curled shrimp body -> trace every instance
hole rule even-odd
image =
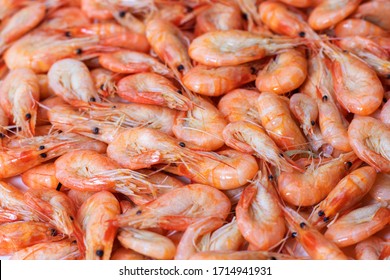
[[[223,225],[224,221],[220,218],[216,217],[205,217],[195,222],[188,226],[183,235],[177,247],[176,255],[175,256],[175,260],[184,260],[188,259],[193,255],[198,252],[198,248],[197,244],[201,238],[203,236],[219,228]]]
[[[87,102],[92,102],[99,101],[100,99],[97,93],[91,76],[88,69],[84,63],[74,59],[64,59],[54,63],[49,70],[48,75],[49,85],[57,95],[61,96],[65,101],[76,107],[89,104]]]
[[[318,6],[316,6],[310,14],[308,21],[309,25],[315,30],[321,30],[326,29],[336,24],[346,18],[356,10],[362,0],[346,0],[342,1],[336,0],[326,0],[321,2]]]
[[[379,172],[390,172],[390,128],[382,122],[371,117],[359,117],[353,119],[348,129],[348,135],[351,147],[358,157],[373,167]]]
[[[8,255],[15,252],[33,245],[44,242],[51,242],[59,240],[63,238],[63,235],[57,232],[57,230],[52,226],[46,223],[41,222],[25,221],[18,222],[8,223],[0,225],[0,255]]]
[[[386,30],[390,30],[390,18],[386,15],[390,14],[390,4],[388,1],[374,0],[361,4],[358,8],[353,15],[354,18],[359,18],[364,19],[373,23],[377,25]]]
[[[46,29],[63,30],[74,27],[87,25],[89,24],[89,20],[85,13],[80,9],[76,7],[63,7],[47,15],[44,21],[39,27],[41,29]]]
[[[379,260],[380,255],[384,247],[385,240],[384,242],[384,240],[380,238],[375,236],[372,236],[358,243],[355,248],[355,253],[356,259],[361,260]]]
[[[378,201],[381,202],[381,201],[385,201],[390,202],[390,187],[389,189],[390,183],[390,174],[382,173],[382,172],[377,174],[375,182],[369,193],[371,197],[372,197]]]
[[[340,217],[333,224],[329,225],[327,230],[325,233],[325,237],[334,242],[338,247],[344,247],[355,244],[373,235],[384,228],[390,222],[390,210],[379,203],[374,204],[356,209]]]
[[[289,255],[281,254],[272,252],[262,251],[237,251],[227,250],[225,251],[210,251],[200,252],[194,255],[189,259],[194,260],[286,260],[297,259]]]
[[[313,6],[315,4],[315,0],[280,0],[280,2],[282,2],[288,5],[289,5],[300,8],[305,8]]]
[[[47,164],[42,164],[32,168],[21,174],[21,178],[23,182],[27,186],[32,189],[56,189],[61,186],[58,180],[55,175],[55,168],[54,163],[45,163]]]
[[[356,160],[356,156],[352,152],[345,154],[341,155],[337,158],[325,163],[318,167],[312,165],[307,169],[305,173],[293,172],[282,172],[278,179],[278,184],[279,192],[284,201],[296,206],[312,206],[322,201],[347,173],[346,166],[350,166],[353,161]]]
[[[212,151],[222,147],[224,143],[222,136],[222,132],[227,124],[227,122],[219,110],[208,100],[199,96],[195,96],[190,99],[194,104],[193,108],[185,112],[180,112],[178,115],[172,128],[173,133],[178,139],[183,140],[187,143],[192,145],[197,149],[207,151]]]
[[[253,154],[281,170],[291,172],[293,169],[293,165],[289,162],[287,158],[283,156],[282,152],[273,141],[260,126],[246,121],[239,121],[228,124],[223,131],[223,135],[226,145],[239,151]]]
[[[318,231],[312,227],[310,225],[305,219],[296,212],[290,208],[285,207],[281,209],[283,209],[284,215],[294,234],[295,231],[295,237],[312,259],[319,260],[347,260],[347,256],[336,246],[336,244],[326,238]]]
[[[94,82],[95,87],[99,94],[105,97],[114,96],[116,91],[116,84],[123,76],[123,75],[115,73],[109,70],[102,68],[96,68],[90,71],[90,73],[92,78]]]
[[[352,19],[347,19],[337,24],[334,30],[335,35],[340,38],[345,37],[351,36],[374,37],[382,36],[385,37],[389,37],[389,32],[370,22],[362,19],[356,19],[350,18]]]
[[[293,119],[290,112],[288,102],[284,98],[273,93],[263,92],[259,97],[256,103],[262,125],[269,135],[282,150],[291,150],[302,149],[306,150],[308,147],[307,142],[300,129]]]
[[[305,81],[307,74],[307,61],[302,51],[291,49],[278,54],[275,59],[271,60],[267,66],[257,74],[256,83],[257,89],[261,92],[272,92],[278,94],[283,94],[291,91],[297,88]]]
[[[380,118],[382,122],[389,126],[390,126],[390,101],[387,101],[383,106],[380,114]]]
[[[144,205],[138,206],[119,216],[115,222],[120,227],[125,227],[129,226],[142,229],[147,228],[159,227],[165,229],[184,231],[190,224],[201,218],[212,216],[225,219],[230,211],[231,205],[229,199],[220,191],[215,188],[206,185],[196,184],[190,184],[173,190],[159,197],[155,200]]]
[[[172,71],[167,67],[156,59],[146,54],[138,52],[127,50],[123,50],[111,53],[103,54],[99,56],[99,63],[105,68],[111,71],[118,73],[130,74],[144,72],[148,72],[152,71],[158,74],[166,76],[171,77],[173,76]]]
[[[244,121],[255,123],[260,123],[257,109],[254,103],[254,100],[257,100],[259,96],[259,92],[252,90],[240,89],[236,89],[225,94],[220,100],[218,104],[218,108],[219,110],[229,122]]]
[[[107,1],[91,0],[81,0],[81,8],[84,13],[90,18],[101,20],[105,20],[110,19],[113,17],[112,13],[107,5],[108,5]]]
[[[188,52],[192,59],[202,64],[215,67],[224,66],[233,66],[260,59],[268,55],[274,54],[283,49],[287,49],[299,45],[298,41],[290,38],[276,37],[272,38],[266,37],[246,31],[236,30],[230,30],[226,31],[215,31],[206,33],[194,39],[190,44]]]
[[[34,245],[23,249],[16,252],[11,256],[10,260],[73,260],[80,259],[81,255],[78,249],[77,244],[74,240],[67,239],[55,242],[45,242]]]
[[[197,65],[186,73],[182,78],[183,84],[190,90],[197,93],[208,96],[219,96],[240,86],[255,80],[256,78],[255,71],[256,73],[256,67],[249,64],[244,64],[242,65],[220,67],[216,68],[203,65]]]
[[[120,80],[117,85],[117,94],[124,99],[137,103],[154,104],[179,110],[186,111],[192,108],[191,101],[186,97],[180,94],[178,88],[168,79],[160,75],[153,73],[138,73],[126,77]]]
[[[325,225],[327,221],[328,221],[334,217],[339,213],[344,211],[355,205],[358,202],[369,192],[375,181],[376,175],[375,169],[369,166],[365,166],[353,171],[342,179],[318,206],[309,220],[312,226],[319,228]]]
[[[237,223],[240,230],[245,239],[255,246],[259,250],[268,250],[282,240],[286,232],[286,228],[284,222],[283,214],[274,191],[270,185],[263,185],[258,179],[244,189],[240,199],[236,208]]]
[[[88,260],[106,260],[110,259],[112,249],[117,230],[108,222],[120,214],[120,209],[119,202],[111,192],[101,191],[88,198],[82,205],[78,211],[77,218],[85,234],[86,258]]]
[[[136,252],[133,250],[122,247],[120,247],[113,251],[113,252],[110,259],[113,260],[145,260],[149,259],[149,258],[141,254]]]
[[[176,252],[176,248],[173,242],[169,238],[154,232],[135,228],[128,227],[120,230],[117,238],[122,245],[126,248],[131,249],[145,256],[149,257],[153,259],[164,260],[169,260],[174,258]]]
[[[34,135],[38,108],[37,103],[39,99],[39,88],[38,79],[35,73],[31,69],[23,68],[12,70],[1,84],[0,89],[0,104],[9,118],[13,120],[17,127],[21,128],[22,135],[30,137]]]

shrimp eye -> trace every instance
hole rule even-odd
[[[292,232],[291,235],[292,238],[295,238],[297,236],[297,232]]]
[[[386,79],[390,79],[390,74],[387,74],[386,77]]]
[[[58,232],[57,234],[57,230],[52,228],[51,230],[50,228],[50,232],[51,236],[57,236]]]
[[[311,122],[312,127],[313,126],[317,123],[313,120]]]
[[[318,217],[319,215],[320,217],[325,215],[324,211],[320,210],[318,213]]]
[[[101,86],[100,84],[100,89],[103,90],[104,90],[104,84],[102,84]]]
[[[273,175],[269,175],[268,178],[270,181],[273,181],[274,178]]]
[[[184,147],[186,147],[186,144],[183,142],[179,142],[179,146]]]
[[[115,105],[110,108],[115,109],[118,107]]]
[[[0,139],[1,139],[5,138],[5,134],[1,133],[0,134]]]
[[[322,101],[326,102],[328,99],[327,95],[325,95],[322,97]]]
[[[248,15],[246,13],[242,13],[241,15],[244,20],[247,20],[248,19]]]
[[[125,11],[120,11],[118,15],[120,16],[118,17],[124,18],[127,12]]]
[[[138,210],[136,213],[136,215],[138,215],[142,214],[142,210]]]
[[[92,97],[88,100],[90,100],[90,102],[96,102],[96,98],[94,97]]]
[[[277,258],[273,256],[269,258],[271,259],[269,260],[277,260]]]
[[[301,226],[299,227],[303,229],[306,225],[303,221],[302,224],[301,222],[299,226]]]
[[[72,35],[70,31],[66,31],[65,34],[65,36],[69,38],[73,36]]]
[[[73,216],[69,216],[70,220],[73,221],[74,220]]]
[[[42,153],[39,155],[43,158],[46,158],[47,156],[47,154],[46,153]]]
[[[77,55],[83,54],[81,53],[83,52],[81,48],[77,48],[79,49],[75,49],[77,50],[75,51]]]
[[[30,113],[27,113],[25,116],[26,120],[30,120],[32,116]]]
[[[329,221],[329,217],[324,217],[323,220],[324,222],[328,222]]]
[[[351,168],[352,164],[353,163],[349,161],[345,163],[346,165],[347,170],[348,169]]]
[[[179,71],[183,71],[185,68],[181,63],[178,67],[177,65],[177,70]]]
[[[39,150],[42,150],[46,148],[44,147],[46,146],[42,145],[40,147],[39,145]]]
[[[100,128],[97,127],[93,128],[92,132],[94,133],[92,134],[99,134],[99,129]]]
[[[179,90],[177,90],[177,93],[182,94],[182,92],[179,88]]]
[[[384,104],[385,103],[388,101],[387,98],[384,97],[383,100]]]
[[[306,34],[306,33],[302,31],[301,32],[300,31],[298,35],[300,36],[298,37],[304,38]]]
[[[96,255],[99,257],[103,257],[104,253],[104,251],[102,250],[96,250]]]
[[[278,155],[283,158],[285,156],[281,153]]]
[[[74,240],[70,243],[73,244],[77,244],[77,240]]]
[[[188,13],[191,13],[193,10],[193,8],[188,6],[186,6],[186,9]]]
[[[256,74],[257,71],[255,67],[250,67],[251,74]]]
[[[60,190],[62,186],[63,185],[59,182],[56,188],[56,191],[60,191]]]

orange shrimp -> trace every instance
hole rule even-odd
[[[122,77],[123,79],[123,75],[118,73],[113,73],[112,71],[102,68],[96,68],[90,71],[90,72],[92,79],[94,82],[95,88],[99,94],[105,97],[112,97],[115,95],[117,87],[116,84]]]
[[[39,97],[40,100],[43,100],[50,97],[55,95],[55,94],[51,88],[49,86],[48,82],[48,78],[46,74],[38,74],[37,77],[38,77],[39,89],[40,94]]]
[[[77,218],[85,234],[86,258],[88,260],[106,260],[110,259],[112,249],[117,230],[108,222],[120,214],[120,208],[119,203],[113,194],[105,191],[101,191],[88,198],[82,205],[78,211]]]
[[[104,20],[111,19],[113,16],[108,6],[107,1],[91,0],[81,0],[81,8],[84,13],[90,18],[92,18],[100,20]]]
[[[170,260],[175,256],[176,248],[173,242],[169,238],[154,232],[135,228],[127,227],[120,230],[117,238],[120,242],[125,248],[131,249],[145,256],[151,257],[152,259],[165,260]]]
[[[382,122],[389,126],[390,126],[390,101],[386,101],[386,102],[383,106],[380,114],[380,118]]]
[[[171,70],[175,73],[175,76],[179,78],[188,72],[192,67],[192,63],[187,51],[188,41],[178,27],[167,21],[156,18],[148,21],[146,28],[146,36],[152,48],[161,60],[168,65]]]
[[[192,256],[189,260],[291,260],[296,258],[289,255],[276,253],[272,252],[262,251],[237,251],[228,250],[224,251],[210,251],[200,252]]]
[[[88,192],[86,191],[82,191],[74,189],[70,189],[67,193],[68,196],[72,201],[77,209],[79,209],[84,202],[90,197],[96,193],[97,192],[92,191]]]
[[[303,52],[293,49],[289,49],[277,55],[275,59],[271,60],[267,66],[257,74],[256,83],[257,89],[261,92],[272,92],[278,94],[284,94],[298,88],[305,80],[307,76],[307,61]]]
[[[13,119],[17,127],[21,128],[21,135],[29,137],[34,136],[37,113],[37,102],[39,99],[39,89],[38,78],[32,70],[25,68],[20,69],[11,70],[5,79],[1,84],[0,91],[0,103],[5,112],[10,119]]]
[[[300,129],[292,117],[289,109],[288,100],[284,98],[273,93],[263,92],[259,97],[256,103],[262,125],[269,135],[283,151],[300,149],[305,150],[308,149],[307,142]]]
[[[390,14],[390,4],[388,1],[374,0],[360,5],[353,15],[354,18],[360,18],[371,22],[386,30],[390,30],[390,18],[386,15]]]
[[[353,36],[370,37],[379,37],[377,36],[389,37],[389,32],[370,22],[362,19],[358,19],[350,18],[352,19],[347,19],[337,24],[334,30],[335,35],[340,38],[345,37]]]
[[[390,222],[390,210],[379,203],[377,203],[356,209],[340,217],[333,224],[329,225],[325,235],[326,238],[334,242],[338,247],[346,247],[357,243],[373,235],[384,228]]]
[[[165,229],[184,231],[189,225],[203,217],[213,216],[225,219],[230,211],[231,205],[229,199],[220,191],[215,188],[206,185],[196,184],[190,184],[173,190],[159,197],[155,200],[146,204],[134,208],[119,216],[114,223],[120,227],[127,227],[129,226],[142,229],[157,227]]]
[[[374,112],[381,105],[384,93],[383,87],[378,77],[373,69],[352,54],[343,52],[335,46],[325,43],[323,43],[324,52],[332,59],[332,69],[333,85],[338,102],[348,111],[360,115],[368,115]]]
[[[313,6],[315,4],[315,0],[280,0],[280,2],[282,2],[288,5],[289,5],[300,8],[305,8]]]
[[[362,160],[366,162],[373,167],[379,172],[390,172],[390,128],[382,122],[371,117],[355,117],[352,121],[348,129],[348,135],[351,147],[357,156]]]
[[[343,252],[332,242],[326,238],[318,231],[312,227],[310,225],[305,219],[296,212],[290,208],[285,207],[281,209],[283,209],[284,215],[287,221],[293,232],[292,234],[298,241],[309,255],[312,259],[319,260],[347,260],[347,258]]]
[[[353,171],[342,179],[328,195],[325,199],[321,201],[314,212],[309,219],[309,221],[314,227],[319,228],[323,227],[329,221],[339,213],[349,209],[362,199],[370,190],[374,183],[376,177],[376,173],[375,169],[369,166],[364,166]]]
[[[54,189],[58,191],[61,189],[61,185],[55,175],[55,168],[54,163],[45,163],[47,164],[42,164],[32,168],[21,174],[21,178],[23,182],[27,186],[32,189]]]
[[[188,53],[193,60],[205,65],[217,67],[222,66],[233,66],[260,59],[268,55],[273,55],[281,50],[291,48],[297,46],[302,43],[297,40],[289,38],[279,37],[267,37],[246,31],[236,30],[230,30],[226,31],[215,31],[206,33],[194,39],[189,46]]]
[[[239,121],[228,124],[223,131],[223,135],[226,145],[239,151],[253,154],[258,157],[274,166],[279,170],[291,172],[294,167],[289,159],[283,155],[282,151],[278,148],[274,142],[264,131],[260,126],[246,121]]]
[[[229,122],[246,121],[259,124],[260,122],[257,109],[254,103],[254,101],[258,99],[259,95],[257,91],[252,90],[240,89],[236,89],[225,94],[219,101],[218,106],[219,110]]]
[[[89,24],[89,20],[85,13],[80,9],[76,7],[63,7],[47,15],[45,19],[39,27],[41,29],[46,29],[63,30],[74,27],[79,26],[83,26]]]
[[[110,259],[113,260],[145,260],[150,258],[138,253],[133,250],[122,247],[120,247],[113,251]]]
[[[377,174],[375,182],[369,193],[371,197],[380,202],[383,201],[390,202],[390,187],[389,189],[390,181],[390,174],[382,173],[382,172]]]
[[[24,4],[25,4],[25,0],[0,0],[0,20],[2,20],[6,18],[16,11],[16,10]]]
[[[9,120],[3,108],[0,105],[0,151],[2,148],[3,145],[4,147],[6,140],[7,132],[7,128],[9,124]],[[0,87],[1,89],[1,85]]]
[[[158,74],[163,75],[169,77],[173,77],[172,71],[163,64],[154,58],[148,55],[143,53],[126,50],[121,50],[121,51],[105,54],[99,55],[99,63],[105,68],[113,72],[129,74],[152,71]]]
[[[199,96],[194,96],[190,98],[194,105],[193,108],[185,112],[179,112],[172,128],[173,133],[178,139],[183,140],[188,144],[192,145],[194,149],[209,151],[212,151],[222,147],[224,143],[222,136],[222,132],[227,124],[227,122],[219,110],[208,100]]]
[[[211,232],[219,228],[223,225],[224,221],[220,218],[216,217],[206,217],[196,221],[187,227],[177,247],[175,256],[175,260],[184,260],[188,259],[192,256],[198,252],[198,248],[197,244],[200,238],[206,234]]]
[[[183,84],[190,90],[197,93],[208,96],[220,96],[240,86],[255,80],[258,65],[251,63],[241,65],[220,67],[216,68],[203,65],[197,65],[186,73],[182,78]]]
[[[356,259],[361,260],[379,260],[380,255],[384,247],[384,240],[380,238],[375,236],[372,236],[358,243],[355,248],[355,253]]]
[[[173,109],[184,111],[187,111],[192,108],[191,101],[186,97],[182,95],[180,90],[168,79],[160,75],[153,73],[138,73],[126,77],[120,80],[117,85],[117,94],[124,99],[135,103],[154,104],[167,107]]]
[[[0,30],[0,54],[9,44],[18,39],[30,31],[38,25],[42,21],[45,16],[46,11],[46,7],[44,3],[31,3],[31,4],[21,9],[15,13],[8,19],[1,21]]]
[[[8,223],[0,225],[0,255],[4,256],[13,253],[30,246],[44,242],[51,242],[59,240],[63,238],[63,234],[61,234],[54,228],[50,225],[46,223],[41,222],[25,221],[18,222]]]
[[[293,172],[282,172],[278,179],[278,186],[279,192],[284,201],[296,206],[310,206],[318,203],[325,198],[346,174],[348,169],[352,166],[352,162],[356,160],[356,155],[351,152],[350,153],[342,154],[338,157],[327,162],[318,167],[313,164],[307,169],[305,173]]]
[[[310,14],[308,21],[309,25],[315,30],[323,30],[335,25],[341,21],[346,18],[356,10],[362,0],[349,0],[345,1],[333,0],[323,0],[320,4],[316,6]]]
[[[89,71],[85,64],[75,59],[63,59],[54,63],[49,70],[48,75],[49,85],[55,93],[63,98],[67,102],[76,107],[88,105],[88,102],[99,102],[100,100],[93,83],[93,81]]]
[[[44,242],[25,248],[14,253],[10,258],[10,260],[73,260],[80,259],[81,255],[78,249],[77,244],[75,240],[66,239],[61,241],[53,242]]]
[[[268,182],[268,177],[265,171],[257,180],[245,188],[237,205],[236,210],[237,224],[242,234],[247,241],[256,246],[258,250],[268,250],[279,243],[283,238],[286,232],[286,228],[284,222],[283,214],[278,203],[278,199],[272,185],[264,184],[263,185],[261,176],[265,176]]]

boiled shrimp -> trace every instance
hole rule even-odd
[[[92,79],[94,82],[95,88],[99,94],[105,97],[114,96],[116,92],[117,88],[116,84],[122,77],[123,79],[123,75],[116,73],[112,72],[109,70],[102,68],[97,68],[90,71],[90,72]]]
[[[149,259],[149,258],[141,254],[136,252],[133,250],[122,247],[120,247],[113,251],[110,259],[113,260],[145,260]]]
[[[389,189],[390,181],[390,174],[382,173],[382,172],[377,174],[376,179],[369,193],[371,197],[372,197],[379,202],[383,201],[390,202],[390,187]]]
[[[353,15],[353,17],[358,18],[364,19],[373,23],[386,30],[390,30],[390,19],[386,15],[390,14],[390,3],[387,1],[376,0],[362,3],[358,8]]]
[[[85,13],[80,9],[76,7],[63,7],[47,15],[45,19],[39,27],[40,29],[44,29],[63,30],[74,27],[88,25],[89,20]]]
[[[21,179],[25,185],[32,189],[52,189],[60,190],[61,185],[55,175],[55,168],[54,163],[45,163],[47,164],[42,164],[32,168],[21,174]]]
[[[289,255],[263,251],[237,251],[227,250],[225,251],[210,251],[200,252],[194,255],[189,259],[193,260],[291,260],[296,258]]]
[[[362,19],[356,19],[350,18],[352,19],[347,19],[338,23],[334,29],[334,32],[337,37],[357,36],[368,37],[379,37],[377,36],[389,37],[389,32],[370,22]]]
[[[372,236],[358,243],[355,248],[355,253],[356,259],[361,260],[378,260],[381,253],[384,247],[384,240],[380,238],[375,236]]]
[[[390,128],[380,121],[370,117],[355,117],[352,121],[348,129],[348,135],[351,147],[358,157],[373,167],[379,172],[390,172]]]

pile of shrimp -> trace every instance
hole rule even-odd
[[[390,2],[386,0],[283,0],[275,1],[233,0],[0,0],[0,255],[13,259],[163,260],[203,259],[375,259],[390,259],[390,16]]]

